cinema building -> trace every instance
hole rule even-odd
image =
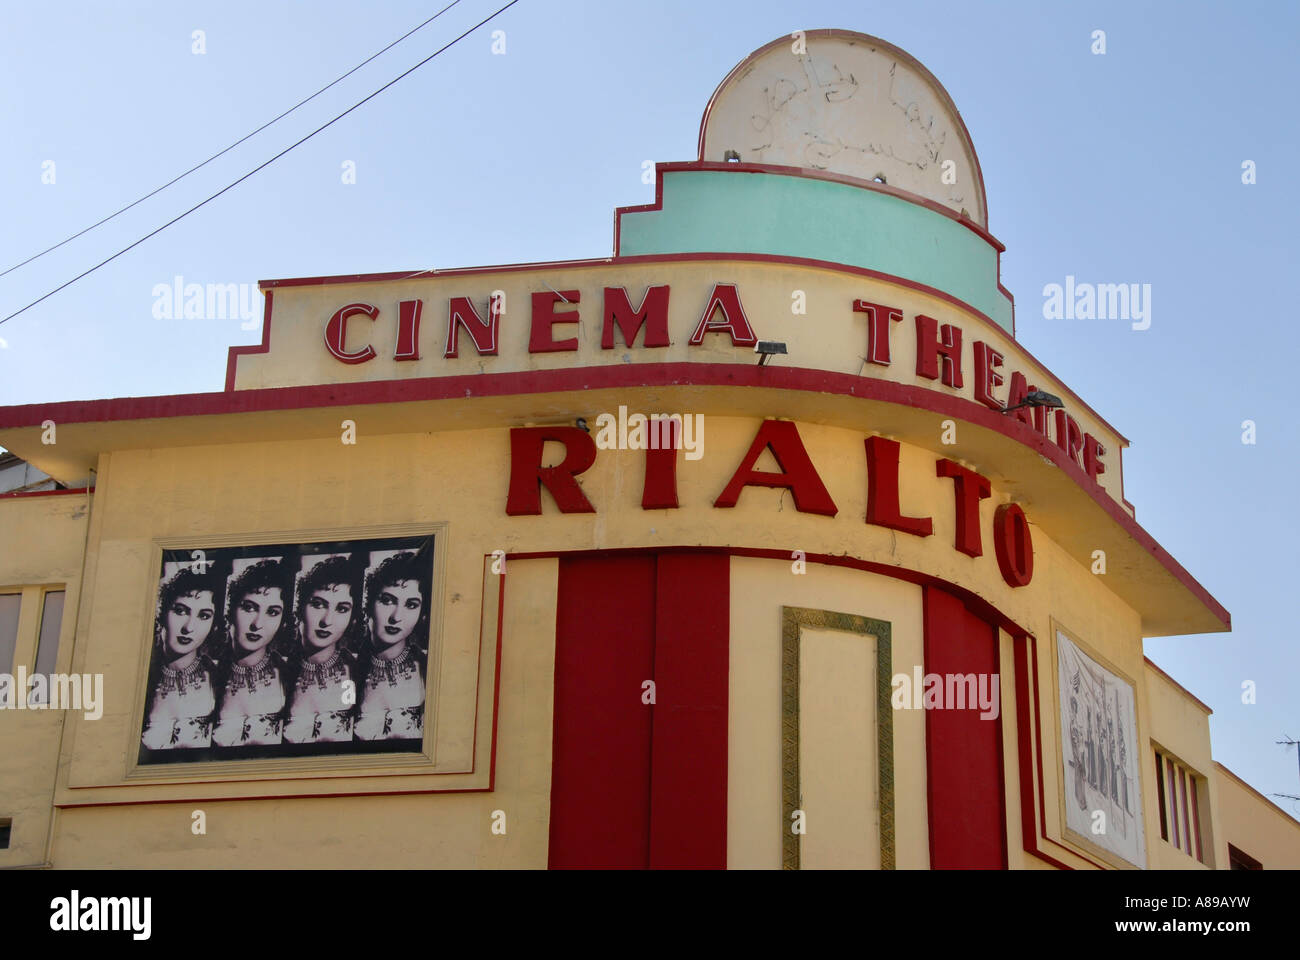
[[[1206,706],[1143,657],[1143,637],[1229,631],[1229,613],[1140,526],[1124,494],[1123,435],[1019,343],[973,144],[948,94],[926,68],[895,46],[861,34],[817,30],[758,49],[726,76],[703,112],[698,159],[657,165],[654,203],[616,211],[612,258],[265,282],[262,343],[232,348],[222,391],[0,408],[0,445],[61,487],[0,497],[0,662],[12,694],[0,717],[0,866],[255,867],[1211,868],[1300,866],[1300,825],[1213,761]]]

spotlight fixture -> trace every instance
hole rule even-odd
[[[783,342],[759,340],[755,345],[754,352],[760,355],[758,363],[760,367],[765,366],[770,357],[776,355],[787,355],[787,344]]]
[[[576,418],[575,424],[577,427],[585,432],[590,432],[586,419],[582,417]]]
[[[1057,397],[1042,391],[1034,391],[1027,394],[1020,403],[1003,409],[1003,414],[1025,407],[1043,407],[1051,409],[1062,408],[1064,403]]]

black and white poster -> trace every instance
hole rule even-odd
[[[1132,686],[1082,651],[1069,637],[1057,630],[1058,684],[1063,753],[1062,762],[1066,784],[1065,805],[1067,828],[1135,866],[1146,867],[1140,776],[1138,766],[1136,705]]]
[[[434,539],[433,535],[328,542],[166,550],[161,563],[139,755],[140,764],[420,751],[430,708],[428,675]]]

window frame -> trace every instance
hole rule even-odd
[[[1205,777],[1175,755],[1152,742],[1152,749],[1156,758],[1160,804],[1161,839],[1185,855],[1208,867],[1205,857],[1206,842],[1202,835],[1206,825],[1201,822],[1199,796],[1202,785],[1208,782]]]

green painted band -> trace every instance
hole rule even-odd
[[[1012,303],[998,285],[998,251],[994,245],[960,223],[929,208],[877,191],[814,178],[744,171],[664,171],[661,210],[624,212],[621,222],[619,252],[623,256],[683,253],[755,253],[823,260],[882,272],[941,290],[983,312],[1009,333],[1012,329]]]

